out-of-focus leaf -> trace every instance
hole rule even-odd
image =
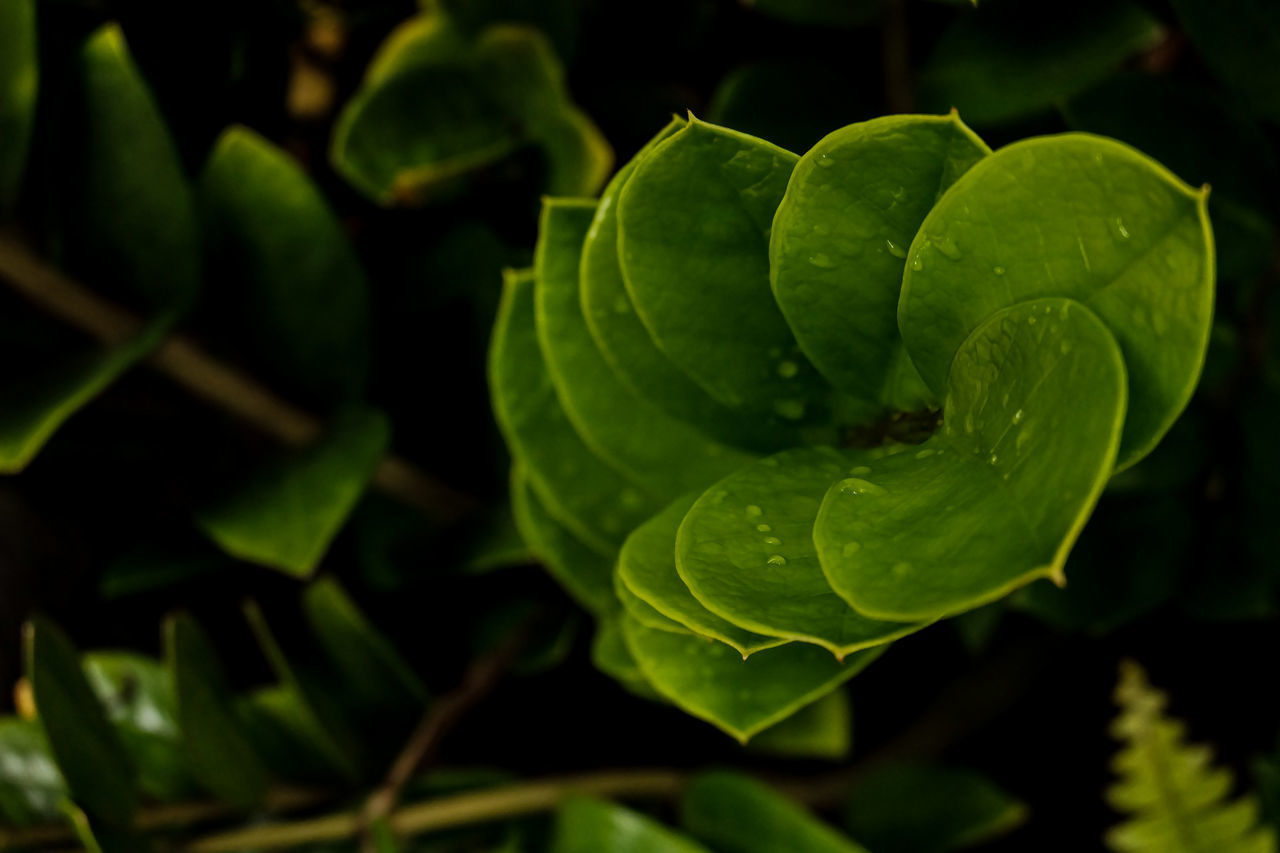
[[[266,792],[267,770],[244,731],[214,651],[198,625],[188,616],[180,614],[170,618],[165,625],[166,658],[175,693],[177,718],[183,753],[193,775],[207,789],[228,802],[246,809],[258,804]]]
[[[66,784],[53,758],[39,722],[14,717],[0,718],[0,819],[5,825],[21,826],[47,822],[57,816],[59,803],[67,794]]]
[[[195,542],[184,541],[180,543],[147,541],[126,551],[111,561],[103,573],[99,582],[99,591],[105,600],[114,600],[177,585],[183,582],[232,568],[235,562],[218,551],[201,538],[195,538]]]
[[[22,182],[34,119],[39,79],[36,30],[36,0],[6,0],[0,7],[0,216],[6,216],[15,201]]]
[[[852,706],[847,691],[837,689],[777,724],[760,732],[748,745],[750,751],[784,756],[840,760],[848,757],[852,744]]]
[[[463,31],[473,35],[478,34],[493,24],[518,22],[534,26],[548,36],[554,44],[558,55],[567,59],[573,52],[578,34],[580,5],[576,0],[440,0],[439,5]]]
[[[134,853],[144,843],[127,830],[113,827],[91,819],[85,811],[69,799],[63,799],[58,808],[70,826],[72,832],[86,853]]]
[[[627,690],[641,697],[662,701],[660,697],[641,672],[629,650],[623,637],[620,617],[598,619],[596,631],[592,643],[592,661],[599,670],[621,683]]]
[[[646,816],[609,802],[585,797],[572,797],[564,802],[557,811],[556,822],[550,853],[709,853],[702,846]]]
[[[802,807],[765,785],[741,774],[726,772],[708,772],[694,779],[685,790],[681,808],[684,827],[693,835],[721,853],[772,853],[783,850],[793,853],[867,853],[861,846],[811,815]]]
[[[1280,50],[1280,7],[1269,0],[1173,0],[1172,4],[1181,24],[1214,73],[1229,86],[1241,94],[1256,113],[1274,122],[1280,122],[1280,70],[1273,59]]]
[[[980,774],[969,770],[922,764],[890,764],[871,771],[855,788],[846,806],[845,821],[850,833],[878,853],[943,853],[982,842],[1005,833],[1023,822],[1027,816],[1026,807]]]
[[[221,135],[200,177],[198,201],[210,227],[209,254],[221,284],[217,295],[229,294],[238,319],[243,316],[249,345],[268,367],[311,393],[328,400],[346,400],[359,394],[367,373],[371,342],[368,284],[355,253],[321,194],[290,156],[248,128],[234,125]]]
[[[279,684],[257,690],[236,699],[236,712],[244,721],[246,735],[274,777],[298,784],[327,784],[350,781],[348,773],[335,763],[326,747],[317,747],[316,740],[328,740],[323,732],[317,733],[314,715],[297,692],[290,685]]]
[[[382,413],[365,408],[339,412],[325,434],[309,447],[280,458],[198,514],[199,525],[225,551],[235,557],[280,570],[299,577],[310,576],[359,499],[388,445],[389,422]]]
[[[130,820],[138,801],[137,774],[126,750],[84,674],[77,651],[60,629],[42,617],[35,617],[25,627],[27,676],[30,681],[39,720],[53,755],[73,797],[95,815],[115,825],[124,825]]]

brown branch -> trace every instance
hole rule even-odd
[[[247,374],[216,359],[187,337],[170,333],[146,359],[151,367],[211,406],[225,412],[287,446],[298,447],[314,441],[324,429],[320,419],[288,402]],[[101,297],[39,258],[13,235],[0,233],[0,278],[39,309],[80,330],[104,345],[118,345],[134,337],[143,330],[144,320]],[[388,454],[380,463],[373,476],[374,487],[437,520],[455,520],[475,507],[474,499],[429,476],[404,459]]]

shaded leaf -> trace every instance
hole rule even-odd
[[[8,826],[25,826],[49,821],[58,815],[58,804],[67,794],[66,784],[54,760],[39,722],[4,716],[0,721],[0,797],[0,820]]]
[[[601,800],[577,796],[568,799],[557,810],[551,853],[708,853],[700,845],[653,820],[629,809]]]
[[[835,761],[847,758],[852,747],[852,705],[846,690],[837,689],[773,726],[762,731],[751,740],[747,747],[754,752],[790,757],[818,758]]]
[[[805,809],[766,785],[740,774],[728,772],[709,772],[696,777],[686,789],[682,802],[682,822],[689,832],[721,853],[767,853],[784,850],[800,853],[867,853],[862,847],[808,813]]]
[[[9,0],[0,6],[0,216],[6,216],[15,202],[22,183],[34,120],[39,78],[36,30],[36,0]]]

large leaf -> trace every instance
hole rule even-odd
[[[7,0],[0,8],[0,216],[6,216],[15,201],[22,182],[34,119],[39,77],[36,30],[36,0]]]
[[[629,809],[604,801],[586,797],[572,797],[564,802],[557,811],[555,827],[550,849],[552,853],[709,853],[702,846],[655,821]]]
[[[818,644],[841,658],[857,650],[879,645],[919,629],[924,625],[881,621],[856,612],[829,586],[815,546],[814,520],[831,485],[861,469],[878,454],[829,448],[799,448],[769,457],[737,471],[708,489],[692,507],[679,527],[675,555],[678,572],[694,596],[711,611],[736,624],[765,635]]]
[[[76,649],[59,629],[47,620],[37,617],[28,622],[25,631],[27,672],[40,722],[52,753],[73,797],[95,815],[115,825],[125,825],[130,819],[138,802],[137,775],[126,750],[84,674]]]
[[[710,772],[697,777],[687,787],[682,802],[683,823],[690,833],[722,853],[772,853],[784,850],[794,853],[866,853],[865,849],[808,813],[801,807],[767,786],[741,774],[726,772]]]
[[[1205,193],[1192,190],[1154,161],[1121,143],[1079,133],[1025,140],[1002,149],[976,164],[946,193],[926,219],[912,244],[899,307],[899,324],[913,362],[928,385],[940,393],[956,351],[969,333],[994,312],[1020,301],[1057,295],[1081,302],[1102,319],[1120,344],[1129,374],[1131,397],[1118,464],[1122,468],[1134,464],[1154,447],[1185,406],[1196,384],[1207,346],[1213,302],[1214,261]]]
[[[198,514],[200,526],[220,547],[233,556],[305,578],[312,573],[358,501],[388,445],[389,429],[387,418],[374,410],[356,409],[340,413],[323,436],[307,448],[280,457]]]
[[[858,397],[905,411],[926,405],[931,399],[906,355],[897,326],[897,308],[907,249],[940,194],[990,150],[953,114],[949,116],[890,116],[848,126],[829,134],[798,161],[773,221],[770,248],[773,293],[800,345],[814,364],[835,386]]]
[[[820,419],[825,413],[828,388],[801,353],[769,289],[768,234],[797,156],[766,142],[691,118],[686,126],[658,144],[638,165],[623,187],[618,203],[619,253],[625,282],[637,313],[667,356],[723,405],[752,412],[748,416],[786,422]]]
[[[834,485],[825,498],[812,534],[831,587],[859,611],[888,619],[932,618],[974,608],[1040,576],[1061,580],[1064,561],[1113,469],[1126,409],[1126,368],[1116,342],[1100,319],[1080,303],[1052,298],[1021,303],[995,314],[970,335],[956,355],[948,381],[943,429],[919,448],[911,448],[868,464],[853,476]]]
[[[750,456],[710,440],[694,428],[661,412],[625,386],[601,355],[586,325],[580,299],[579,266],[584,240],[595,212],[595,202],[545,199],[541,218],[535,264],[536,286],[536,320],[541,348],[563,409],[585,443],[601,458],[646,490],[665,501],[693,488],[701,488],[749,460]]]
[[[57,816],[59,803],[67,794],[66,784],[52,756],[46,739],[38,722],[12,717],[0,718],[0,796],[0,819],[5,825],[20,826],[46,822]]]
[[[707,721],[745,743],[754,735],[817,700],[863,669],[883,651],[884,646],[849,655],[841,664],[823,649],[805,643],[791,643],[757,652],[745,660],[731,647],[697,637],[651,629],[624,615],[622,622],[623,637],[643,676],[659,694],[692,715]]]
[[[176,713],[184,755],[192,773],[204,787],[229,803],[247,809],[257,805],[265,795],[268,779],[266,767],[245,733],[214,651],[205,635],[188,615],[176,615],[165,622],[166,661],[175,691]]]
[[[351,398],[359,393],[367,373],[371,335],[368,285],[357,257],[321,194],[293,158],[248,128],[232,126],[220,136],[201,175],[198,198],[210,228],[209,254],[225,285],[217,294],[231,299],[230,307],[245,324],[247,344],[269,368],[307,391],[328,400]]]

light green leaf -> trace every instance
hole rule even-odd
[[[345,687],[359,707],[372,713],[421,708],[428,702],[427,690],[411,667],[400,657],[393,644],[366,618],[334,578],[321,578],[308,586],[303,595],[303,608],[312,629],[344,678]]]
[[[686,789],[682,802],[682,823],[689,832],[721,853],[773,853],[784,850],[790,853],[866,853],[865,849],[822,822],[798,805],[766,785],[741,774],[728,772],[709,772],[696,777]]]
[[[658,611],[629,589],[619,574],[615,573],[614,577],[615,593],[625,612],[639,623],[650,628],[681,634],[693,633],[685,626]]]
[[[920,103],[931,112],[957,108],[966,121],[977,127],[1003,124],[1047,112],[1063,100],[1107,78],[1130,55],[1154,47],[1164,34],[1159,23],[1135,3],[1107,1],[1075,4],[1070,15],[1045,15],[1033,5],[1010,3],[964,15],[944,33],[920,74]]]
[[[94,814],[115,825],[125,825],[130,819],[138,802],[137,775],[125,748],[84,675],[76,650],[61,630],[43,618],[36,617],[27,624],[24,631],[27,670],[40,723],[52,753],[73,797]]]
[[[576,796],[566,800],[557,811],[554,833],[550,848],[551,853],[709,853],[703,847],[648,817],[618,805],[588,797]]]
[[[49,821],[57,816],[59,803],[67,794],[66,784],[54,761],[46,739],[38,722],[12,717],[2,717],[0,721],[0,756],[5,757],[0,763],[0,823],[11,826],[25,826]]]
[[[201,257],[198,226],[191,193],[177,151],[152,96],[134,64],[118,25],[105,25],[88,38],[78,65],[79,89],[61,136],[66,143],[60,161],[66,168],[57,205],[67,266],[102,291],[148,310],[182,310],[192,302],[201,281]]]
[[[215,653],[204,633],[188,615],[180,614],[166,620],[164,631],[167,664],[175,691],[176,713],[183,751],[192,773],[205,788],[224,800],[240,808],[248,809],[258,804],[266,793],[268,771],[244,731]]]
[[[210,230],[209,251],[220,278],[229,286],[218,293],[231,299],[237,317],[244,317],[248,347],[274,372],[326,401],[349,399],[359,394],[368,369],[371,329],[368,283],[355,253],[327,203],[299,165],[286,153],[246,127],[232,126],[220,136],[201,175],[198,198]]]
[[[1211,70],[1226,84],[1240,93],[1256,113],[1274,122],[1280,122],[1280,71],[1273,60],[1280,47],[1280,10],[1269,0],[1173,0],[1172,5],[1183,28]],[[1209,135],[1202,130],[1198,135]]]
[[[679,526],[698,495],[689,495],[678,499],[633,531],[624,543],[618,557],[617,573],[626,589],[663,615],[697,634],[724,642],[739,652],[744,658],[759,650],[781,645],[784,640],[753,633],[713,613],[695,598],[676,570],[675,545]]]
[[[798,161],[774,219],[770,244],[771,278],[775,296],[803,351],[833,385],[859,398],[903,410],[921,409],[933,400],[906,356],[897,325],[897,309],[907,249],[924,219],[942,193],[990,150],[953,114],[949,116],[890,116],[844,127],[828,135]]]
[[[1025,821],[1027,807],[980,774],[969,770],[922,764],[890,764],[871,770],[856,786],[845,809],[845,822],[849,832],[878,853],[943,853],[981,843],[1003,834]]]
[[[511,498],[516,525],[532,553],[579,604],[598,615],[617,609],[611,581],[611,549],[598,550],[582,541],[552,517],[532,488],[523,467],[515,466],[512,471]]]
[[[837,761],[847,758],[852,748],[852,705],[846,690],[837,689],[777,724],[760,732],[747,746],[753,752],[790,757],[816,758]]]
[[[825,695],[864,668],[883,652],[884,646],[852,654],[839,664],[829,653],[811,644],[791,643],[757,652],[745,660],[729,646],[700,638],[650,629],[623,615],[622,625],[624,640],[642,675],[658,693],[690,714],[709,722],[746,744],[751,737]]]
[[[996,311],[1023,300],[1059,295],[1081,302],[1102,319],[1121,346],[1129,375],[1131,398],[1117,467],[1131,466],[1153,448],[1184,408],[1197,382],[1208,342],[1213,302],[1214,260],[1205,193],[1192,190],[1154,161],[1121,143],[1081,133],[1029,139],[1003,148],[974,166],[946,193],[926,219],[910,249],[899,309],[899,324],[911,358],[930,388],[940,392],[957,348],[976,326]]]
[[[767,458],[742,469],[712,486],[694,504],[679,527],[675,555],[678,572],[692,593],[706,608],[739,626],[767,635],[817,644],[841,658],[856,651],[888,642],[925,626],[875,620],[854,611],[829,585],[815,549],[814,521],[830,486],[876,458],[877,453],[826,448],[797,448]]]
[[[988,318],[961,346],[950,371],[942,430],[923,445],[874,461],[829,490],[812,531],[825,574],[834,590],[860,612],[889,619],[932,618],[974,608],[1040,576],[1061,580],[1063,563],[1113,469],[1126,407],[1126,368],[1114,338],[1096,315],[1077,302],[1053,298],[1020,303]]]
[[[389,438],[389,423],[384,415],[373,410],[359,409],[340,412],[324,435],[308,448],[282,456],[197,515],[200,526],[221,548],[233,556],[304,578],[312,573],[358,501],[386,449]]]
[[[619,253],[626,286],[638,314],[662,351],[721,404],[743,411],[743,415],[784,423],[821,419],[826,412],[829,389],[803,357],[769,289],[768,233],[797,156],[766,142],[690,118],[688,125],[658,144],[639,164],[623,188],[618,203]]]
[[[752,457],[712,441],[687,424],[665,415],[626,387],[599,353],[584,319],[579,292],[579,264],[584,239],[595,212],[595,202],[545,198],[535,259],[535,311],[540,345],[563,409],[585,443],[601,458],[647,492],[664,501],[694,488],[702,488],[748,461]]]
[[[22,182],[34,119],[39,81],[36,27],[36,0],[6,0],[0,7],[0,216],[6,216],[16,200]]]
[[[631,529],[657,510],[657,503],[633,486],[621,474],[594,455],[578,435],[559,404],[538,343],[535,326],[534,283],[532,276],[508,273],[489,352],[489,384],[495,416],[512,453],[526,471],[530,485],[550,515],[590,547],[603,554],[611,553]]]

